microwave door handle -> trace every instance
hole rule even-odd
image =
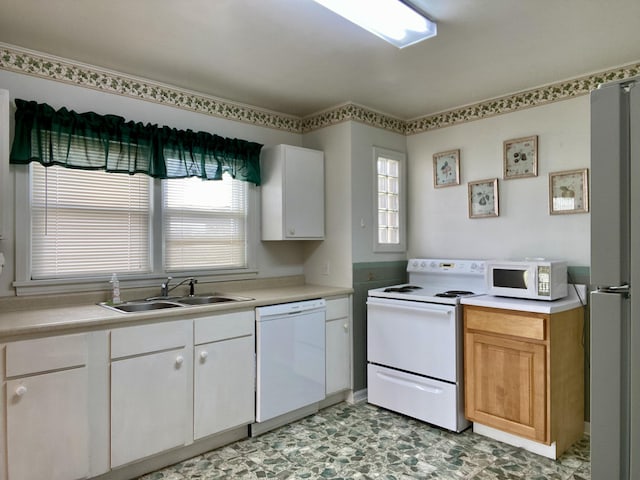
[[[528,291],[529,285],[529,269],[525,269],[524,272],[523,278],[524,280],[525,287]]]

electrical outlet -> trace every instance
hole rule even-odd
[[[329,262],[325,262],[323,265],[322,274],[325,275],[329,275],[330,271],[330,267]]]

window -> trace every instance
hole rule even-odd
[[[78,113],[63,107],[57,110],[46,104],[16,99],[14,137],[10,157],[16,176],[16,239],[16,289],[18,294],[61,292],[94,289],[113,273],[123,274],[121,279],[131,281],[131,286],[145,286],[168,274],[209,276],[230,274],[236,279],[255,272],[252,246],[257,242],[256,213],[257,191],[254,185],[260,185],[260,144],[213,134],[129,121],[117,115],[99,115],[93,112]]]
[[[136,278],[197,271],[212,274],[240,270],[246,271],[250,266],[249,245],[252,237],[250,200],[256,191],[251,183],[232,179],[226,172],[221,181],[202,180],[198,178],[155,180],[143,174],[130,175],[73,169],[54,166],[46,168],[35,162],[30,165],[27,177],[30,207],[25,212],[27,227],[31,231],[30,240],[24,247],[31,266],[23,271],[23,281],[103,277],[115,272]]]
[[[165,271],[188,270],[214,268],[246,268],[247,192],[249,183],[231,179],[231,175],[224,173],[222,181],[204,181],[198,178],[174,179],[163,181],[163,209],[164,259]]]
[[[404,185],[405,155],[402,153],[378,148],[374,148],[375,185],[374,189],[375,195],[375,228],[374,252],[405,252],[405,199]]]
[[[63,168],[55,166],[47,168],[35,163],[31,167],[31,279],[41,279],[119,273],[145,273],[151,270],[149,250],[150,202],[150,179],[143,175],[108,174],[102,171],[87,171]]]

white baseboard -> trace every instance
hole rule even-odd
[[[552,459],[557,459],[557,452],[556,443],[554,442],[550,445],[543,444],[526,439],[488,426],[477,423],[473,423],[473,430],[474,432],[516,447],[519,447],[536,454]]]
[[[355,404],[363,402],[366,402],[368,397],[368,391],[367,389],[363,389],[355,392],[352,391],[347,399],[347,402],[351,404]]]
[[[315,403],[262,422],[251,424],[249,428],[249,436],[254,437],[301,419],[307,416],[317,413],[319,408],[319,403]]]

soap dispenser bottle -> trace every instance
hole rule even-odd
[[[112,304],[116,305],[121,303],[119,281],[115,272],[114,274],[113,272],[110,282],[112,285]]]

